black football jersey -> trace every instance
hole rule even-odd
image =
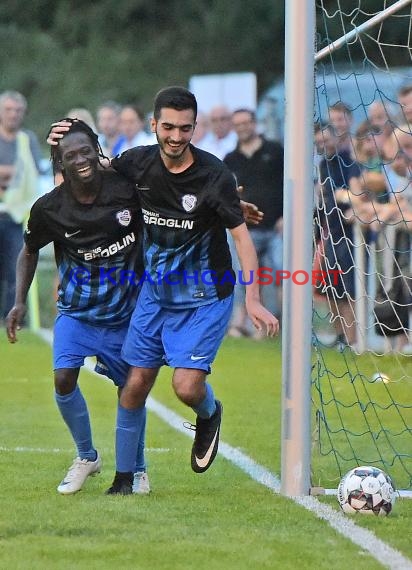
[[[141,201],[144,229],[144,242],[145,280],[149,281],[154,297],[165,307],[194,307],[227,297],[233,290],[234,278],[225,228],[235,228],[244,222],[234,177],[221,161],[207,152],[191,147],[194,157],[194,163],[182,173],[174,174],[167,170],[161,158],[158,145],[146,147],[140,147],[129,150],[112,160],[112,167],[135,183]]]
[[[93,204],[82,204],[75,199],[68,184],[64,182],[49,193],[38,199],[32,208],[24,238],[28,249],[34,253],[49,243],[54,242],[55,255],[59,276],[58,300],[57,305],[60,312],[96,324],[115,326],[128,320],[135,306],[142,272],[142,227],[140,205],[135,186],[114,171],[101,171],[101,189]]]

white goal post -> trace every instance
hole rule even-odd
[[[313,160],[313,128],[314,88],[315,4],[314,0],[288,0],[285,4],[285,104],[284,223],[284,269],[292,274],[296,271],[306,271],[310,276],[312,265]],[[285,280],[283,287],[282,346],[282,447],[281,470],[281,493],[287,496],[308,495],[310,491],[311,403],[312,286],[310,282],[305,285],[295,286],[291,280]]]
[[[399,0],[327,46],[315,54],[316,14],[316,0],[288,0],[285,4],[285,122],[284,231],[284,269],[292,274],[296,271],[305,271],[311,276],[312,264],[312,216],[314,201],[313,168],[313,143],[314,91],[315,63],[403,8],[410,4],[412,0]],[[297,286],[290,280],[285,280],[283,287],[282,350],[282,446],[281,469],[281,493],[287,496],[302,496],[311,494],[311,359],[312,337],[312,283]]]

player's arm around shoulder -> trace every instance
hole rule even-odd
[[[263,219],[264,214],[258,208],[254,203],[251,203],[240,200],[240,206],[242,210],[245,222],[249,224],[258,225]],[[238,187],[238,192],[239,192],[242,187]]]
[[[17,340],[16,331],[20,330],[26,311],[26,302],[29,289],[34,277],[38,262],[39,252],[30,252],[25,244],[20,252],[17,260],[16,269],[17,274],[16,283],[16,289],[15,304],[9,312],[6,318],[6,326],[8,341],[14,344]]]
[[[279,322],[277,318],[261,304],[260,300],[258,266],[258,261],[254,245],[251,238],[245,223],[244,223],[230,230],[235,243],[236,249],[244,275],[248,280],[253,274],[253,281],[246,286],[246,307],[248,314],[256,329],[260,331],[265,329],[267,336],[275,336],[279,331]]]

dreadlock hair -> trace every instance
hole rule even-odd
[[[87,123],[80,119],[65,117],[67,118],[60,119],[59,122],[63,121],[71,124],[68,131],[63,134],[63,138],[68,135],[77,132],[85,133],[90,139],[94,147],[98,154],[99,159],[99,163],[103,166],[100,161],[101,158],[109,159],[104,154],[98,140],[98,136]],[[51,146],[50,154],[50,160],[52,164],[54,175],[62,171],[61,166],[61,153],[59,144]],[[49,136],[53,127],[51,127],[47,136]]]

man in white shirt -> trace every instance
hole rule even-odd
[[[222,104],[213,108],[210,112],[209,118],[210,126],[210,132],[196,145],[200,148],[217,156],[221,161],[230,152],[235,149],[237,142],[237,135],[232,129],[232,115],[228,108]]]

